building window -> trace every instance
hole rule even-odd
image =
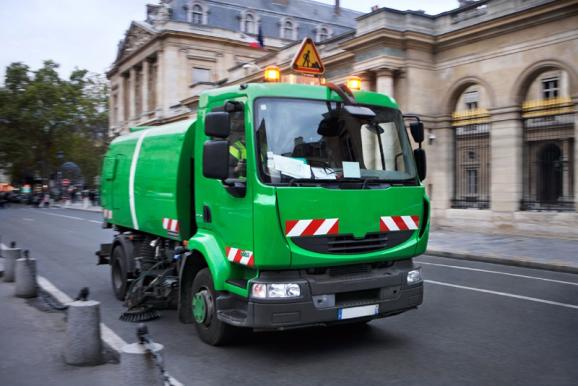
[[[330,36],[330,29],[324,26],[320,26],[319,28],[318,26],[316,40],[317,42],[321,42],[328,39]]]
[[[211,82],[211,71],[210,69],[194,67],[192,71],[192,82],[193,84],[203,82]]]
[[[203,10],[201,6],[197,4],[194,4],[192,10],[192,23],[197,24],[203,24]]]
[[[282,23],[281,38],[285,39],[289,39],[293,40],[294,38],[294,25],[292,21],[288,20],[287,20]]]
[[[479,106],[479,92],[477,91],[472,91],[464,93],[464,101],[466,109],[467,110],[473,110],[478,108]]]
[[[520,209],[528,211],[575,211],[575,198],[574,194],[575,178],[575,127],[576,113],[569,111],[565,112],[558,109],[543,110],[541,114],[552,114],[547,116],[536,116],[533,110],[523,119],[524,130],[523,169],[523,195]]]
[[[256,32],[256,27],[255,29],[256,24],[254,15],[253,15],[249,13],[245,16],[244,25],[244,32],[251,34],[255,34]]]
[[[542,82],[542,96],[544,99],[557,98],[559,95],[559,78],[555,77],[556,78],[551,78],[543,79]]]
[[[490,123],[469,124],[463,121],[454,121],[454,191],[451,203],[452,208],[466,209],[464,208],[488,209],[490,205],[490,170],[491,166],[490,162],[491,158],[490,149]]]

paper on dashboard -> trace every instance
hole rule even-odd
[[[303,161],[298,159],[291,158],[278,155],[273,155],[274,168],[286,175],[295,178],[311,178],[311,167]]]

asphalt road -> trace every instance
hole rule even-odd
[[[417,310],[386,319],[377,320],[364,327],[317,328],[271,333],[247,333],[233,346],[221,348],[207,346],[198,340],[192,326],[179,324],[175,311],[163,311],[161,319],[148,324],[154,339],[166,346],[166,361],[170,374],[186,385],[360,385],[573,385],[578,383],[578,275],[422,256],[415,259],[422,264],[426,281],[424,304]],[[5,245],[14,240],[38,259],[39,272],[73,298],[82,286],[90,286],[93,299],[101,301],[103,321],[128,342],[135,341],[135,325],[117,320],[124,307],[111,294],[108,266],[96,266],[95,251],[100,243],[109,241],[114,233],[100,228],[101,214],[61,209],[35,209],[23,207],[0,210],[0,234]],[[0,312],[0,318],[10,317]]]

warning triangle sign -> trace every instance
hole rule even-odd
[[[293,60],[292,65],[292,69],[297,72],[308,74],[320,75],[326,71],[320,56],[312,39],[310,38],[305,38]]]

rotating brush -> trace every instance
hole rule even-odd
[[[160,316],[159,313],[153,308],[149,306],[135,306],[124,312],[120,315],[119,320],[127,322],[139,323],[142,322],[155,320],[161,317]]]

